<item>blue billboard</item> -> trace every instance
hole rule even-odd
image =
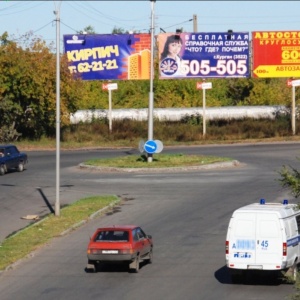
[[[151,38],[150,34],[86,34],[79,34],[77,35],[64,35],[64,46],[69,65],[69,69],[71,73],[79,74],[83,80],[129,80],[150,79],[150,60]]]
[[[158,35],[159,51],[159,79],[186,78],[218,78],[229,77],[233,78],[246,77],[250,77],[249,54],[249,48],[250,41],[248,32],[217,32],[213,33],[180,33],[172,34],[166,33]]]

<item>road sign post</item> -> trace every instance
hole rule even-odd
[[[292,97],[291,114],[291,120],[292,134],[295,135],[296,133],[296,106],[295,101],[296,103],[295,96],[295,88],[296,86],[300,86],[300,80],[296,80],[288,79],[287,81],[287,85],[288,87],[292,87]]]
[[[108,90],[109,98],[108,100],[109,104],[108,118],[109,120],[109,131],[111,134],[112,130],[112,95],[111,91],[114,90],[116,90],[118,87],[117,83],[109,83],[107,84],[103,83],[102,85],[102,89],[104,90]]]
[[[206,95],[205,90],[207,89],[211,89],[212,87],[212,83],[210,82],[197,82],[197,89],[202,89],[203,91],[203,137],[207,136],[206,135]]]

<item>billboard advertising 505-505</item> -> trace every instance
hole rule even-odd
[[[203,78],[208,77],[212,78],[229,77],[250,77],[249,64],[249,32],[217,32],[215,33],[198,33],[158,34],[159,51],[159,73],[161,79],[184,78]]]
[[[150,64],[151,34],[105,34],[101,35],[97,34],[89,35],[79,34],[81,35],[64,35],[64,43],[65,51],[69,64],[69,69],[71,73],[80,73],[82,80],[131,80],[150,79]]]

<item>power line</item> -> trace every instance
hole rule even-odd
[[[193,21],[193,19],[189,19],[189,20],[179,23],[166,27],[163,28],[165,29],[169,29],[167,28],[173,27],[184,24],[185,23],[187,23]]]
[[[64,23],[65,22],[60,21],[61,23],[62,24],[68,28],[72,30],[76,33],[80,31],[78,30],[77,30],[71,27]]]
[[[14,4],[8,7],[2,8],[1,7],[0,12],[14,8],[20,8],[20,7],[25,5],[26,7],[29,3],[31,6],[27,8],[20,10],[15,11],[10,13],[1,13],[0,16],[10,15],[26,11],[30,10],[44,4],[43,2],[37,4],[32,6],[32,4],[35,2],[33,1],[21,1],[16,4]]]

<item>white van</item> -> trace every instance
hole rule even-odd
[[[298,204],[288,204],[287,199],[280,203],[267,203],[264,199],[260,199],[260,203],[256,203],[245,206],[235,210],[230,220],[226,239],[225,252],[226,264],[232,276],[234,282],[241,274],[245,275],[245,270],[259,270],[263,271],[267,270],[271,271],[286,270],[290,269],[295,280],[297,273],[297,265],[300,261],[300,212]]]

